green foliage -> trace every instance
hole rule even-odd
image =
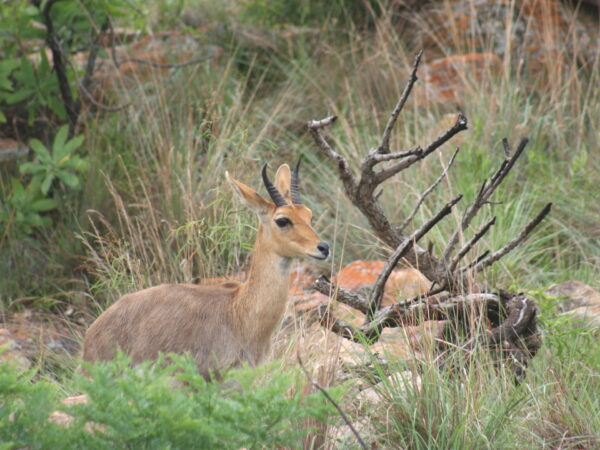
[[[6,121],[6,116],[1,111],[3,107],[18,104],[23,106],[27,113],[27,121],[30,126],[37,120],[46,119],[49,111],[60,121],[66,120],[67,116],[56,73],[49,60],[43,12],[48,0],[40,2],[39,6],[23,0],[8,3],[4,2],[0,3],[0,52],[3,56],[0,65],[0,123]],[[124,17],[132,11],[129,2],[122,0],[61,0],[52,5],[50,13],[56,40],[60,42],[63,58],[68,58],[72,49],[88,48],[90,44],[90,36],[94,36],[110,17],[115,18]],[[69,88],[73,99],[77,98],[78,91],[75,79],[81,75],[77,67],[66,62],[65,68],[70,84]]]
[[[19,168],[22,174],[28,174],[32,175],[32,184],[36,184],[40,186],[42,194],[47,195],[54,180],[58,179],[71,189],[80,189],[80,181],[76,173],[81,173],[88,169],[88,163],[86,158],[75,155],[75,151],[80,147],[83,142],[84,137],[81,135],[68,140],[68,126],[61,127],[56,135],[53,144],[51,153],[38,139],[32,139],[29,144],[38,158],[34,161],[21,164]]]
[[[78,374],[73,385],[88,395],[89,402],[68,407],[58,404],[55,387],[44,381],[32,382],[34,371],[21,372],[8,364],[0,364],[0,439],[6,448],[30,447],[35,448],[221,448],[300,447],[301,437],[311,430],[303,425],[307,419],[327,421],[334,411],[321,394],[303,395],[297,387],[299,381],[294,373],[280,371],[275,366],[231,371],[219,382],[207,382],[198,372],[194,361],[189,357],[170,355],[168,365],[162,356],[156,364],[145,363],[131,368],[131,361],[121,354],[113,362],[84,365],[89,377]],[[46,420],[52,411],[60,408],[75,419],[67,429],[60,428]],[[338,398],[341,392],[338,388],[331,393]]]
[[[44,227],[52,224],[52,220],[49,217],[40,215],[56,208],[57,204],[54,199],[44,197],[41,192],[39,183],[30,183],[24,186],[20,180],[12,177],[11,182],[12,188],[8,196],[5,204],[0,203],[0,222],[5,228],[5,230],[11,230],[14,234],[18,235],[22,233],[27,234],[31,233],[36,227]]]
[[[58,448],[59,434],[60,429],[48,421],[48,417],[57,405],[57,389],[50,383],[44,381],[34,382],[35,370],[21,370],[8,362],[2,361],[0,365],[0,449],[33,448]],[[5,350],[0,347],[0,356]]]
[[[19,59],[8,59],[0,62],[0,71],[6,75],[5,82],[0,88],[0,105],[4,102],[9,105],[20,103],[25,104],[28,115],[28,122],[31,126],[43,108],[49,108],[60,120],[66,120],[65,108],[60,99],[60,93],[57,79],[52,72],[46,52],[42,50],[40,54],[40,63],[36,67],[29,58],[23,57]]]
[[[27,112],[29,126],[44,113],[43,109],[48,108],[60,119],[66,119],[65,109],[60,99],[60,94],[56,77],[53,73],[46,52],[45,47],[41,46],[38,59],[32,53],[31,44],[45,38],[44,32],[39,26],[42,22],[40,10],[26,1],[18,1],[8,6],[4,3],[0,8],[0,28],[3,32],[0,36],[0,50],[3,54],[3,58],[0,64],[0,108],[5,105],[23,104]]]
[[[29,143],[37,158],[33,161],[23,163],[18,167],[21,173],[30,179],[25,185],[22,180],[11,178],[11,187],[5,204],[0,203],[0,223],[12,230],[14,234],[30,234],[37,228],[51,225],[52,221],[49,217],[41,215],[58,207],[58,203],[52,196],[50,189],[53,183],[57,180],[63,183],[67,187],[74,190],[79,189],[81,185],[79,176],[88,169],[88,159],[74,154],[83,142],[84,136],[77,136],[68,140],[68,126],[61,127],[54,139],[51,152],[38,139],[32,139]]]
[[[511,438],[512,428],[511,416],[519,413],[526,397],[512,382],[510,371],[494,370],[493,361],[483,352],[472,355],[465,355],[460,350],[448,355],[447,365],[440,367],[431,360],[415,362],[408,371],[404,371],[390,377],[383,377],[384,381],[377,387],[377,392],[389,411],[385,421],[375,421],[375,427],[387,429],[382,435],[381,447],[395,446],[411,449],[486,448],[504,448]]]
[[[280,373],[273,367],[266,366],[259,369],[245,369],[229,372],[222,382],[208,382],[198,374],[196,366],[191,358],[171,355],[173,364],[164,367],[164,359],[160,359],[157,364],[146,363],[131,369],[129,360],[121,355],[111,364],[84,365],[91,378],[79,377],[78,382],[82,390],[87,393],[91,401],[87,404],[77,405],[66,411],[76,416],[79,426],[91,421],[98,425],[91,437],[87,432],[81,434],[82,443],[93,443],[95,448],[110,448],[114,445],[138,448],[223,448],[297,446],[299,438],[308,431],[301,428],[303,421],[308,418],[325,420],[332,410],[320,395],[311,395],[304,399],[299,391],[293,389],[295,377],[288,373]],[[172,388],[175,383],[181,387]]]

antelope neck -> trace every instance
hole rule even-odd
[[[244,331],[249,339],[255,338],[260,340],[269,338],[281,319],[284,312],[290,284],[290,274],[292,259],[283,257],[272,251],[266,243],[268,238],[261,225],[259,230],[253,252],[251,265],[247,279],[240,288],[240,292],[236,300],[235,310],[243,317],[242,323],[248,324]]]

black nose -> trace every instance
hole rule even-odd
[[[326,258],[329,254],[329,245],[327,242],[323,241],[317,245],[317,248]]]

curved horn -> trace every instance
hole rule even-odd
[[[299,189],[299,171],[301,160],[299,157],[297,164],[292,173],[291,180],[290,188],[292,204],[297,205],[302,205]]]
[[[264,164],[262,171],[262,175],[263,181],[268,192],[271,198],[277,207],[286,206],[287,203],[281,194],[268,178],[267,173],[267,164]]]

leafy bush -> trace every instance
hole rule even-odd
[[[78,176],[88,168],[88,160],[75,154],[76,150],[80,147],[83,141],[83,136],[77,136],[67,141],[68,128],[65,124],[58,132],[54,139],[51,151],[37,139],[31,139],[30,145],[36,155],[36,160],[29,162],[24,162],[18,168],[23,175],[32,176],[25,185],[22,180],[12,178],[11,187],[4,206],[0,201],[0,223],[8,229],[12,229],[13,234],[30,234],[37,228],[52,225],[52,220],[47,216],[41,214],[57,208],[57,202],[52,196],[50,189],[53,183],[58,180],[71,189],[80,189],[80,180]]]
[[[54,140],[51,153],[38,139],[31,139],[30,145],[37,157],[36,161],[21,164],[19,168],[22,174],[31,174],[32,178],[31,183],[40,185],[42,194],[47,195],[54,180],[58,179],[71,189],[78,189],[80,186],[80,181],[75,172],[84,172],[87,168],[87,160],[74,154],[83,142],[84,136],[77,136],[67,141],[68,131],[68,127],[64,126],[60,128]]]
[[[7,197],[6,204],[0,203],[0,222],[6,230],[11,230],[13,233],[18,235],[22,233],[29,234],[37,227],[52,225],[52,221],[49,217],[40,215],[56,208],[56,203],[54,199],[49,198],[45,198],[41,195],[40,184],[32,182],[25,186],[17,178],[11,178],[11,191]]]
[[[50,0],[41,0],[33,1],[18,0],[0,3],[0,53],[2,57],[0,64],[0,123],[7,122],[7,116],[1,109],[18,106],[26,112],[28,125],[32,126],[37,121],[52,122],[63,122],[68,119],[73,130],[79,114],[78,91],[78,83],[74,81],[83,76],[84,68],[68,62],[72,53],[90,48],[98,37],[100,31],[110,18],[124,17],[133,10],[129,1],[123,0],[64,0],[57,2]],[[49,41],[56,41],[63,61],[57,65],[56,60],[49,60]],[[44,13],[48,6],[48,19]],[[15,115],[21,115],[18,107]],[[48,26],[47,20],[51,21],[52,27]],[[60,81],[62,74],[66,80]]]
[[[53,385],[44,381],[33,383],[33,379],[36,374],[34,369],[23,371],[3,360],[0,364],[0,450],[27,447],[32,448],[51,448],[57,446],[60,429],[47,420],[57,403],[57,391]],[[0,356],[5,350],[0,348]]]
[[[131,360],[120,354],[113,362],[83,365],[90,376],[76,375],[74,386],[88,395],[89,403],[60,408],[75,418],[68,428],[63,429],[47,421],[50,411],[59,408],[54,387],[46,382],[32,383],[34,372],[19,372],[8,364],[0,364],[0,440],[5,443],[3,449],[29,446],[35,448],[215,448],[300,447],[301,438],[311,430],[304,426],[307,419],[326,421],[334,410],[320,394],[303,395],[296,387],[298,380],[293,372],[280,372],[275,366],[230,371],[221,382],[207,382],[198,372],[194,361],[189,357],[170,355],[168,366],[164,357],[155,364],[145,363],[135,367],[130,366]],[[55,440],[60,432],[60,441]]]

